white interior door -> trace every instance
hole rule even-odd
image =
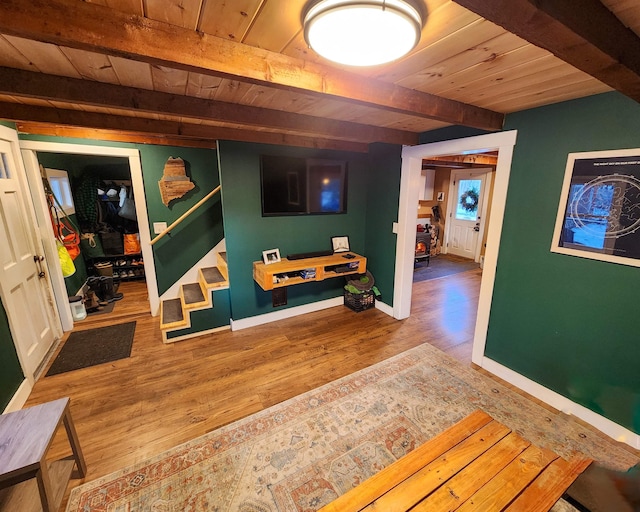
[[[480,215],[486,181],[485,176],[485,170],[479,172],[463,171],[453,171],[452,174],[450,199],[452,198],[450,205],[447,253],[471,259],[475,259],[480,238],[481,219]]]
[[[36,250],[37,244],[32,217],[27,209],[21,187],[21,181],[11,147],[11,142],[0,137],[0,243],[2,247],[0,254],[0,294],[9,319],[10,329],[25,376],[32,381],[36,370],[53,344],[55,337],[51,316],[52,301],[47,276],[41,271],[45,266],[45,261],[35,261],[42,255]]]

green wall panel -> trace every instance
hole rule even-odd
[[[335,297],[342,295],[344,279],[339,278],[288,287],[288,306],[272,308],[271,292],[264,292],[252,279],[252,263],[262,259],[262,251],[278,247],[281,255],[331,249],[330,238],[337,235],[349,235],[351,250],[365,255],[365,228],[366,222],[368,158],[366,154],[355,154],[224,141],[219,142],[219,153],[223,192],[223,205],[231,294],[231,309],[233,318],[237,320],[290,307]],[[260,154],[283,155],[309,158],[348,159],[348,210],[347,214],[273,217],[262,217],[260,191]]]
[[[397,221],[400,184],[401,158],[402,146],[387,144],[373,144],[370,148],[370,171],[368,175],[368,188],[366,222],[366,247],[367,265],[375,279],[377,287],[382,294],[382,302],[392,306],[393,302],[395,262],[397,235],[392,232],[392,223]]]
[[[640,434],[640,351],[638,347],[638,301],[637,287],[640,282],[639,268],[551,253],[550,249],[568,153],[640,147],[640,105],[615,92],[508,115],[505,129],[519,130],[514,152],[486,348],[486,356],[635,432]]]
[[[13,341],[9,326],[7,315],[1,300],[0,303],[0,413],[4,410],[23,381],[24,378]]]
[[[164,221],[169,225],[220,184],[216,151],[207,149],[155,146],[151,152],[140,147],[147,203],[152,233],[153,222]],[[159,293],[163,293],[224,237],[220,194],[217,194],[173,231],[169,237],[165,237],[154,246],[154,254]],[[185,161],[187,174],[196,185],[187,195],[170,203],[168,207],[162,203],[158,184],[162,176],[165,163],[169,157],[180,157]]]

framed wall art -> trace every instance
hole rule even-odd
[[[640,149],[604,151],[569,154],[551,248],[552,252],[640,267]]]

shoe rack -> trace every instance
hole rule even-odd
[[[144,279],[145,275],[142,255],[139,253],[128,255],[106,256],[93,259],[92,264],[95,274],[101,274],[97,269],[101,263],[111,263],[114,279],[122,281],[129,280]]]

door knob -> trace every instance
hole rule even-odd
[[[45,277],[46,275],[42,266],[42,262],[45,260],[44,256],[40,255],[34,255],[33,258],[38,268],[38,277],[41,279]]]

